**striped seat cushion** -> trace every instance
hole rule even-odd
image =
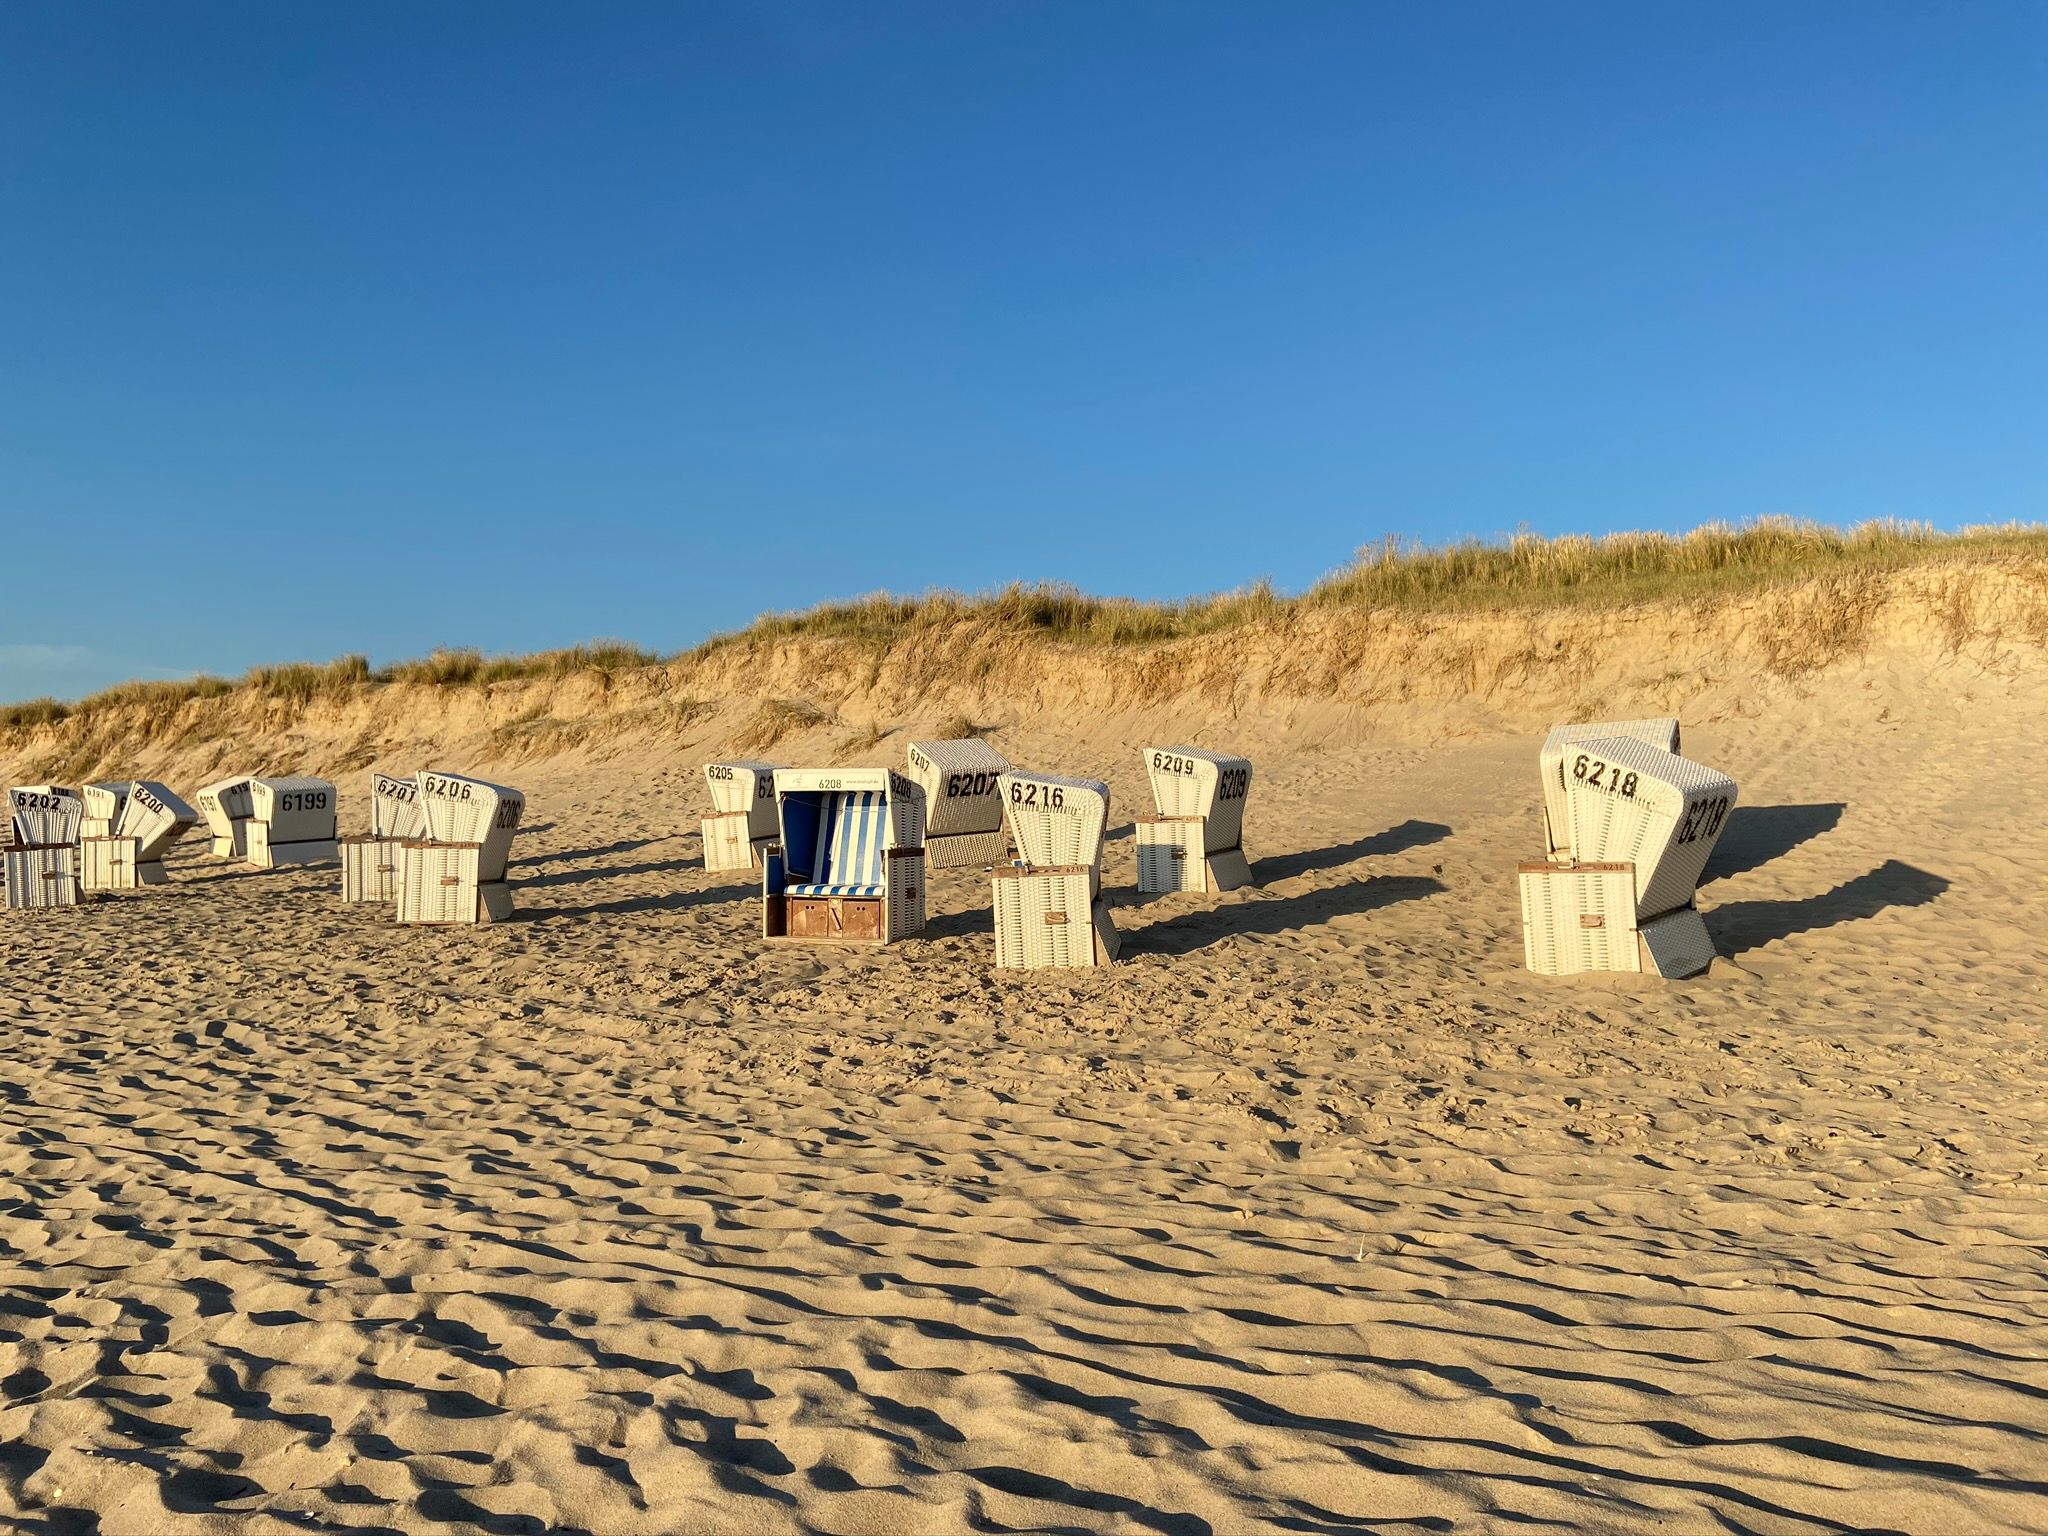
[[[881,791],[850,791],[837,794],[830,810],[831,831],[822,884],[845,888],[835,894],[880,894],[884,879],[884,853],[888,839],[888,807]]]
[[[784,894],[794,897],[880,897],[884,895],[884,886],[877,884],[851,884],[810,883],[789,885]]]

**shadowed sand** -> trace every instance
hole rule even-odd
[[[399,931],[379,909],[340,907],[332,869],[257,875],[181,856],[172,888],[0,924],[7,1024],[0,1042],[0,1507],[31,1530],[942,1531],[1314,1532],[1532,1528],[1733,1532],[2048,1528],[2048,1119],[2041,1092],[2048,785],[2033,773],[2043,701],[2032,687],[1987,708],[1932,690],[1908,730],[1866,728],[1848,703],[1693,729],[1689,750],[1737,772],[1744,794],[1702,896],[1725,959],[1697,981],[1551,981],[1522,971],[1512,866],[1538,846],[1533,739],[1266,753],[1248,819],[1263,890],[1136,903],[1128,837],[1109,846],[1129,964],[1101,974],[997,978],[979,873],[937,875],[932,936],[883,951],[761,945],[743,884],[696,867],[694,768],[668,759],[517,770],[537,828],[522,840],[518,922],[482,931]],[[1018,761],[1112,773],[1123,821],[1141,793],[1130,747],[1018,732],[1001,743]],[[684,789],[651,810],[629,798],[636,771]]]

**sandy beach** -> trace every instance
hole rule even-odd
[[[2048,962],[2048,784],[2032,773],[2048,686],[2040,665],[1967,668],[1892,652],[1796,688],[1696,703],[1686,749],[1737,774],[1743,796],[1700,894],[1723,959],[1697,980],[1537,978],[1522,968],[1513,864],[1541,849],[1531,733],[1497,728],[1256,731],[1241,741],[1261,771],[1246,823],[1260,889],[1138,901],[1129,828],[1153,717],[1110,713],[1084,735],[1041,713],[992,737],[1017,762],[1108,776],[1115,794],[1107,872],[1128,962],[1098,973],[995,975],[984,875],[938,872],[928,935],[884,950],[763,944],[746,880],[699,867],[700,753],[648,741],[500,766],[530,797],[516,865],[518,921],[479,930],[399,930],[381,908],[340,906],[332,867],[258,874],[179,850],[171,887],[0,923],[7,1021],[0,1038],[0,1505],[20,1529],[704,1532],[1423,1530],[2004,1531],[2048,1528],[2048,1111],[2041,1076]],[[833,760],[823,728],[775,745],[782,761]]]

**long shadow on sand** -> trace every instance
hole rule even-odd
[[[1261,884],[1269,884],[1313,872],[1335,868],[1364,858],[1396,854],[1452,836],[1452,828],[1441,823],[1412,818],[1390,828],[1340,845],[1261,859],[1255,867],[1255,876]]]
[[[592,869],[543,874],[520,882],[522,888],[540,888],[574,886],[594,881],[622,879],[645,874],[658,874],[699,866],[699,859],[678,857],[672,859],[617,866],[605,866]]]
[[[616,854],[629,853],[682,834],[669,834],[655,837],[621,839],[610,844],[553,852],[543,852],[533,856],[536,863],[557,863],[576,862]]]
[[[704,890],[674,890],[581,905],[554,907],[528,904],[522,897],[534,886],[522,884],[515,888],[518,918],[522,920],[560,919],[605,914],[620,914],[684,910],[704,906],[728,904],[748,892],[727,887]]]
[[[1888,860],[1874,870],[1814,896],[1785,901],[1744,901],[1715,906],[1706,914],[1719,951],[1731,955],[1801,933],[1871,917],[1891,907],[1924,905],[1940,897],[1950,886],[1950,880],[1896,860]]]
[[[1291,896],[1240,902],[1194,912],[1126,932],[1135,951],[1182,956],[1231,937],[1284,933],[1446,891],[1444,883],[1429,876],[1391,875],[1379,876]]]
[[[1835,828],[1846,808],[1843,802],[1737,807],[1732,813],[1703,873],[1701,884],[1751,871],[1788,853],[1800,845]]]

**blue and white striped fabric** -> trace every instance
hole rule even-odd
[[[855,896],[878,897],[884,894],[884,855],[887,842],[888,806],[881,791],[845,792],[835,796],[824,820],[831,832],[824,862],[826,881],[788,886],[786,894],[793,896]]]

